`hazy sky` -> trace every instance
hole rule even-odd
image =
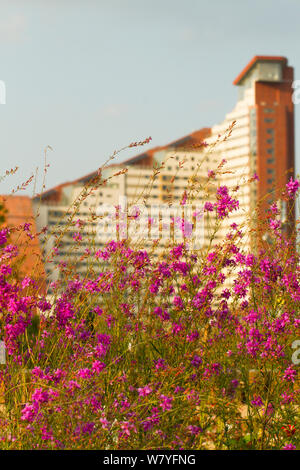
[[[131,142],[153,136],[152,146],[163,145],[194,130],[220,122],[236,103],[237,91],[231,82],[254,55],[284,55],[295,68],[295,78],[300,80],[300,0],[135,0],[0,0],[0,79],[6,83],[6,105],[0,105],[0,176],[7,169],[17,165],[21,168],[18,174],[1,183],[0,193],[6,193],[33,173],[36,167],[43,168],[43,150],[49,144],[55,150],[49,154],[48,188],[65,181],[74,179],[98,168],[113,151]],[[296,145],[298,162],[300,157],[298,136],[300,131],[299,104],[296,110]],[[119,161],[126,157],[135,155],[137,151],[133,149],[119,157]]]

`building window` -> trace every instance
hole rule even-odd
[[[270,118],[265,118],[264,121],[266,123],[274,123],[274,119]]]
[[[274,134],[274,129],[273,128],[269,128],[265,131],[269,134],[273,134],[272,135]]]
[[[264,112],[268,114],[269,113],[273,113],[274,111],[274,109],[270,108],[264,108]]]

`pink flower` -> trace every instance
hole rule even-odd
[[[99,306],[95,306],[93,310],[97,315],[101,316],[103,313],[103,308],[102,310]]]
[[[81,234],[77,232],[78,233],[74,233],[73,238],[75,241],[80,241],[82,240],[82,236]]]
[[[192,360],[191,361],[191,365],[195,367],[196,368],[198,368],[202,362],[202,361],[201,357],[196,354],[195,354]]]
[[[146,386],[142,388],[138,388],[138,390],[139,396],[144,397],[150,394],[151,394],[152,390],[147,384]]]
[[[256,407],[260,407],[263,406],[263,402],[260,396],[254,396],[252,400],[251,399],[251,404]]]
[[[36,405],[26,404],[23,409],[21,413],[21,420],[24,421],[32,422],[35,418],[37,414],[38,410],[37,406]]]
[[[273,415],[275,410],[273,405],[271,404],[273,403],[269,403],[266,409],[265,408],[265,412],[268,416],[272,416]]]
[[[296,446],[290,443],[286,445],[283,447],[283,450],[296,450]]]
[[[289,394],[286,392],[285,392],[281,394],[282,399],[281,402],[283,404],[288,404],[293,402],[294,400],[294,396],[293,394]]]
[[[92,375],[92,371],[91,373],[90,369],[86,368],[84,368],[80,369],[77,373],[77,376],[84,379],[89,379]]]
[[[291,177],[289,181],[286,185],[288,196],[292,199],[298,190],[300,186],[300,185],[299,181],[295,179],[295,180]]]
[[[42,300],[38,302],[38,306],[40,310],[44,312],[44,311],[49,310],[50,310],[52,306],[51,305],[48,301],[44,300]]]
[[[105,363],[101,362],[97,360],[93,362],[92,367],[93,371],[98,374],[106,367]]]
[[[172,331],[173,335],[177,335],[183,328],[183,326],[182,325],[177,323],[173,323],[172,327]]]
[[[239,201],[236,199],[231,198],[229,195],[227,186],[220,186],[217,191],[217,195],[218,199],[217,203],[215,205],[217,209],[217,213],[219,218],[222,219],[226,217],[229,213],[239,208]]]
[[[48,402],[49,398],[49,394],[48,391],[44,390],[41,388],[37,389],[36,388],[32,395],[32,401],[38,403],[44,403]]]
[[[203,429],[201,427],[193,425],[189,425],[188,428],[187,428],[190,433],[190,434],[195,435],[200,434],[198,433],[203,432]]]
[[[2,276],[7,276],[11,274],[12,272],[12,270],[10,266],[5,265],[1,265],[0,268],[0,274],[4,275]]]
[[[4,230],[0,230],[0,245],[4,245],[7,241],[8,234],[8,230],[6,229],[2,229]]]
[[[58,322],[59,326],[65,326],[68,322],[69,320],[73,318],[75,314],[74,309],[71,303],[67,302],[66,301],[62,299],[58,299],[56,306],[56,315]]]
[[[102,425],[103,430],[104,429],[108,429],[110,425],[109,421],[104,417],[106,416],[102,416],[99,420]]]
[[[213,211],[214,207],[214,205],[210,202],[205,202],[204,206],[204,210],[209,212]]]
[[[295,380],[297,376],[297,372],[294,367],[295,366],[289,366],[284,372],[283,379],[289,382],[295,382]]]
[[[73,380],[71,380],[64,386],[70,391],[68,392],[73,392],[77,389],[80,389],[81,387],[79,383]]]
[[[270,206],[270,210],[273,214],[278,215],[279,213],[278,207],[277,207],[276,203],[274,203]]]
[[[166,369],[167,365],[166,366],[166,361],[163,359],[161,358],[157,360],[154,360],[155,368],[157,370],[162,369]]]
[[[159,406],[164,410],[162,411],[168,411],[168,410],[172,409],[172,403],[174,399],[173,397],[169,397],[164,395],[160,395],[160,399],[162,400]]]
[[[182,309],[184,308],[184,305],[181,298],[179,296],[175,296],[173,302],[173,303],[177,308]]]
[[[281,226],[281,222],[280,221],[275,219],[271,219],[269,223],[271,229],[273,230],[277,230]]]
[[[132,431],[136,433],[137,432],[136,428],[133,423],[131,423],[128,421],[124,421],[120,423],[122,431],[120,433],[120,437],[128,437],[130,436]]]

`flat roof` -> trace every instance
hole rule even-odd
[[[144,151],[144,152],[119,163],[112,163],[105,167],[106,168],[116,167],[120,167],[140,162],[149,157],[151,158],[155,152],[161,150],[171,148],[179,148],[185,144],[190,144],[192,148],[192,146],[200,143],[210,134],[210,128],[201,128],[200,130],[194,131],[191,133],[164,146],[158,146],[148,150]],[[96,170],[75,180],[67,182],[60,184],[41,193],[33,197],[33,200],[40,198],[44,199],[51,195],[56,193],[61,192],[64,187],[78,183],[84,183],[88,181],[94,177],[98,174],[98,170]]]
[[[255,64],[260,61],[281,62],[283,62],[286,66],[287,62],[287,58],[282,56],[254,56],[252,59],[240,73],[233,82],[234,85],[238,85],[241,81],[248,73]]]

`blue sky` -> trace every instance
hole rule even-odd
[[[237,89],[231,84],[234,78],[254,55],[284,55],[295,68],[295,79],[300,79],[300,0],[209,0],[58,0],[0,0],[0,79],[6,83],[6,105],[0,105],[0,176],[8,169],[17,165],[21,168],[16,175],[1,183],[0,193],[7,193],[31,175],[37,167],[43,168],[43,149],[50,144],[54,149],[49,155],[49,167],[46,184],[48,188],[65,181],[74,179],[99,167],[113,151],[131,142],[152,136],[152,146],[165,144],[194,130],[220,122],[236,103]],[[295,105],[297,162],[300,158],[298,136],[300,131],[299,108]],[[135,155],[137,150],[133,149],[120,156],[119,160]]]

